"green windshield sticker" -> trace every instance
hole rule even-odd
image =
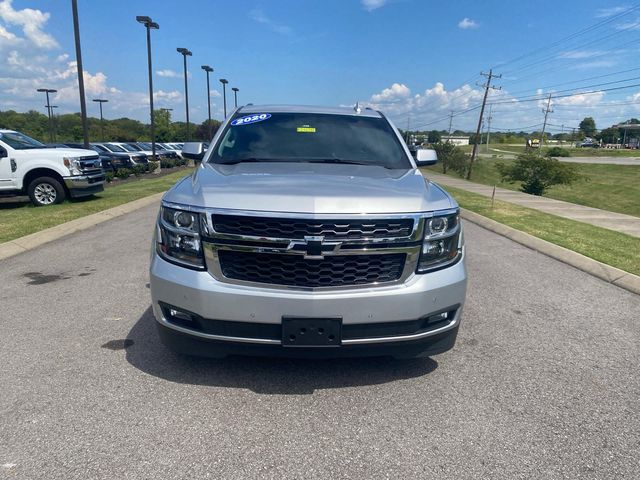
[[[308,125],[304,125],[297,127],[297,132],[300,133],[314,133],[316,132],[316,128]]]

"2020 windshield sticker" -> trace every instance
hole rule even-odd
[[[254,123],[266,120],[270,118],[272,114],[266,113],[259,114],[255,114],[242,117],[236,119],[231,122],[231,126],[240,126]]]

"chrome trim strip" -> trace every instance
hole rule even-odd
[[[375,344],[410,341],[424,339],[451,329],[455,327],[459,322],[461,309],[458,309],[454,318],[448,324],[433,330],[409,335],[404,335],[389,337],[380,337],[349,339],[343,340],[341,345],[358,345]],[[156,321],[167,327],[183,333],[207,339],[228,342],[259,344],[272,345],[282,345],[281,340],[258,338],[234,337],[204,333],[178,326],[171,323],[162,316]]]
[[[322,257],[338,256],[350,256],[376,254],[411,253],[420,248],[421,244],[403,247],[389,247],[379,248],[362,245],[362,248],[345,249],[343,250],[341,245],[336,245],[334,250],[323,251]],[[270,253],[290,255],[305,256],[304,251],[292,250],[288,246],[283,248],[273,247],[261,247],[242,245],[237,245],[217,244],[213,242],[202,241],[203,248],[208,248],[216,250],[227,250],[256,253]]]
[[[356,339],[348,339],[342,341],[342,345],[350,345],[373,344],[409,341],[422,339],[448,330],[456,326],[458,322],[458,314],[456,317],[448,323],[448,324],[433,330],[428,331],[415,334],[401,336],[387,337],[379,337]]]
[[[161,315],[161,319],[155,319],[164,326],[187,334],[211,340],[215,340],[229,342],[261,344],[281,345],[281,341],[273,339],[248,338],[242,337],[237,337],[209,334],[189,329],[175,325],[167,321],[165,317]]]

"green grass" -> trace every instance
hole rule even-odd
[[[0,204],[0,243],[8,241],[58,225],[62,223],[111,208],[137,199],[167,190],[181,178],[190,173],[192,169],[182,169],[157,178],[146,178],[117,185],[106,187],[104,191],[92,197],[64,202],[62,204],[35,208],[29,203],[7,203]]]
[[[571,157],[640,157],[640,150],[592,148],[578,148],[572,147],[565,143],[564,145],[556,144],[550,145],[563,148],[569,151]],[[508,154],[518,154],[525,153],[525,148],[524,144],[520,146],[504,144],[489,144],[489,151],[483,143],[479,148],[478,152],[481,154],[501,155]],[[466,153],[471,153],[472,149],[472,145],[459,147]],[[545,146],[543,152],[549,149]]]
[[[545,195],[547,197],[606,210],[640,217],[640,165],[614,165],[573,163],[583,178],[571,185],[552,186]],[[519,190],[520,183],[509,184],[501,182],[499,174],[495,166],[496,162],[509,163],[513,160],[507,159],[480,158],[474,165],[472,176],[473,182],[515,190]],[[426,168],[437,173],[442,173],[441,164]],[[450,175],[456,176],[455,172]]]
[[[640,276],[640,238],[635,237],[548,214],[502,201],[496,200],[493,209],[489,198],[452,187],[446,189],[453,195],[462,207],[524,232],[574,251],[601,262]]]

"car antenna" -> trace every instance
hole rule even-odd
[[[357,101],[354,107],[354,111],[359,114],[360,112],[361,114],[361,108],[358,101]]]

